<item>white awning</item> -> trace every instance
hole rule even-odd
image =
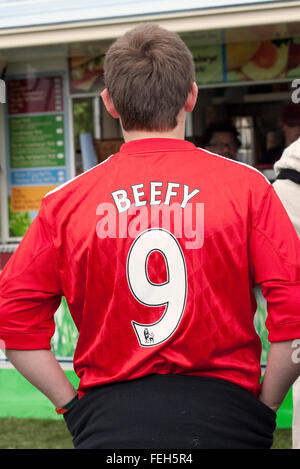
[[[131,0],[108,0],[104,1],[94,0],[68,0],[64,1],[58,0],[0,0],[0,28],[15,28],[46,25],[98,20],[116,19],[134,17],[142,15],[165,14],[179,12],[185,12],[193,10],[238,6],[244,6],[256,4],[273,3],[280,3],[275,0],[254,0],[250,1],[234,0],[185,0],[183,3],[182,0],[153,0],[149,1]]]
[[[182,32],[213,30],[268,24],[279,24],[300,21],[300,1],[256,0],[249,1],[235,0],[172,0],[154,0],[148,1],[126,0],[84,0],[66,0],[62,2],[58,0],[0,0],[0,49],[20,48],[31,46],[69,43],[110,39],[114,39],[129,29],[142,22],[155,22],[173,31]]]

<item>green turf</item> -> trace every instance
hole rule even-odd
[[[1,418],[0,423],[1,432],[0,433],[0,449],[73,449],[72,439],[63,420],[35,419]]]
[[[0,418],[0,449],[72,449],[73,446],[71,437],[63,420],[22,419],[10,418]],[[276,429],[274,436],[274,440],[273,449],[291,449],[292,443],[291,429]]]
[[[274,442],[272,448],[273,449],[291,449],[292,447],[292,431],[293,430],[285,428],[283,429],[279,428],[281,429],[276,429],[274,436]]]

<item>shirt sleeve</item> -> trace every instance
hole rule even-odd
[[[62,295],[56,261],[56,255],[47,221],[45,202],[43,202],[40,211],[30,226],[17,249],[5,266],[0,276],[0,340],[4,345],[6,349],[26,350],[45,349],[51,349],[50,342],[55,330],[54,315],[60,304]]]
[[[271,183],[267,189],[252,222],[252,227],[250,239],[250,259],[254,286],[259,285],[267,302],[267,313],[266,326],[269,333],[268,337],[270,342],[278,342],[300,338],[300,241],[284,207],[274,189]]]

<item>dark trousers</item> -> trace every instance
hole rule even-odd
[[[64,417],[72,437],[75,449],[238,449],[269,449],[273,442],[273,435],[276,425],[276,413],[243,388],[222,380],[192,376],[176,375],[151,375],[140,379],[95,387],[81,398],[77,402]]]

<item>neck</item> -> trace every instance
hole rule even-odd
[[[126,143],[130,141],[135,140],[151,138],[165,138],[180,139],[184,139],[185,131],[185,115],[179,115],[177,120],[178,124],[175,128],[170,130],[161,132],[159,131],[135,130],[126,131],[122,129],[123,136]]]

